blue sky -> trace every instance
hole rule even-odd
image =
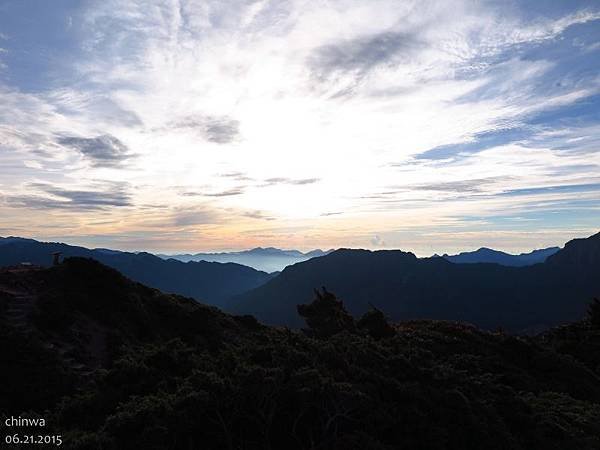
[[[465,250],[485,245],[513,252],[554,245],[599,231],[600,220],[600,6],[597,1],[485,1],[302,0],[84,0],[1,0],[0,13],[0,235],[17,235],[86,245],[160,252],[241,249],[260,245],[302,249],[341,247],[400,248],[422,255]]]

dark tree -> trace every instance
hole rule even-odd
[[[335,295],[329,292],[323,287],[321,292],[315,289],[315,298],[312,303],[304,305],[297,305],[298,313],[304,318],[311,332],[317,337],[323,338],[328,337],[343,331],[351,331],[355,329],[354,321],[352,317],[345,309],[342,301],[338,300]]]

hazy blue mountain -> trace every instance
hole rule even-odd
[[[547,258],[560,250],[559,246],[542,249],[534,250],[532,252],[515,255],[484,247],[475,251],[465,252],[455,255],[443,255],[443,258],[454,263],[494,263],[509,266],[520,267],[544,262]]]
[[[92,258],[118,270],[134,280],[164,291],[189,296],[213,305],[221,305],[225,299],[258,286],[269,280],[273,275],[240,264],[209,262],[183,262],[172,259],[165,260],[149,253],[134,253],[103,249],[91,249],[59,243],[49,243],[12,237],[0,239],[0,266],[13,265],[28,262],[36,265],[49,266],[52,262],[52,253],[61,252],[66,257],[75,256]]]
[[[23,238],[19,237],[10,236],[8,237],[0,237],[0,245],[16,242],[36,242],[32,239]]]
[[[396,250],[378,251],[341,249],[324,256],[288,267],[278,276],[258,288],[234,298],[228,304],[228,310],[236,313],[251,314],[269,324],[301,326],[295,309],[315,288],[324,286],[343,300],[348,311],[356,316],[366,313],[370,302],[385,312],[393,320],[420,319],[442,319],[467,321],[488,329],[500,326],[511,331],[539,329],[583,317],[586,303],[596,296],[600,296],[600,233],[589,238],[571,241],[564,248],[548,258],[546,262],[529,266],[513,267],[487,263],[471,264],[452,263],[442,258],[418,258],[413,254]]]
[[[250,250],[235,252],[209,253],[184,254],[166,255],[159,254],[160,258],[169,259],[174,259],[185,262],[190,261],[202,261],[228,263],[229,262],[241,264],[271,273],[281,271],[287,266],[302,262],[315,257],[323,256],[334,250],[323,251],[319,249],[304,253],[297,250],[286,250],[270,247],[264,248],[258,247]]]
[[[318,257],[323,256],[335,250],[333,249],[329,249],[331,250],[324,251],[320,249],[316,249],[305,253],[304,256],[308,256],[310,258],[314,257]]]

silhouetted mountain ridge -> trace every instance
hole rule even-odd
[[[561,251],[549,257],[547,261],[551,264],[564,266],[595,267],[600,266],[600,233],[598,233],[586,239],[576,239],[569,241]]]
[[[342,249],[325,256],[287,267],[278,277],[255,289],[232,299],[228,304],[228,311],[254,315],[265,323],[294,326],[301,324],[295,313],[295,306],[317,286],[324,286],[338,294],[353,315],[358,316],[368,310],[370,302],[387,313],[394,320],[419,319],[438,319],[467,321],[488,329],[502,327],[512,331],[538,329],[577,319],[583,315],[586,303],[593,297],[600,295],[600,265],[598,261],[598,234],[587,239],[573,241],[542,264],[520,267],[512,267],[486,263],[470,264],[456,264],[441,258],[416,258],[413,254],[395,250],[374,251]]]
[[[174,260],[165,260],[147,252],[133,253],[102,249],[91,249],[59,243],[49,243],[26,239],[18,239],[0,240],[0,266],[14,265],[25,262],[48,267],[52,261],[51,253],[60,252],[66,257],[75,256],[93,258],[144,284],[166,291],[188,296],[211,304],[220,305],[225,299],[258,286],[272,277],[268,274],[236,263],[194,262],[185,263]]]
[[[509,254],[504,252],[481,246],[478,250],[470,252],[465,252],[455,255],[442,255],[447,260],[456,263],[494,263],[509,266],[513,266],[517,267],[531,265],[544,262],[547,258],[560,250],[559,246],[542,249],[534,250],[528,253],[522,253],[518,255]]]

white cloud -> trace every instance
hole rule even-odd
[[[474,142],[481,133],[519,127],[531,114],[573,103],[600,91],[598,80],[553,91],[539,88],[561,60],[522,58],[519,49],[558,39],[567,28],[600,19],[599,11],[575,11],[563,17],[527,22],[516,11],[469,1],[445,1],[341,0],[336,2],[176,0],[158,1],[110,0],[92,3],[81,17],[71,17],[67,25],[81,23],[83,58],[68,62],[81,80],[73,85],[30,93],[0,85],[0,149],[18,153],[40,179],[59,176],[53,171],[62,164],[69,169],[68,181],[75,190],[84,178],[111,179],[129,182],[136,187],[135,203],[144,204],[159,201],[180,208],[192,207],[191,198],[179,195],[171,186],[188,186],[191,193],[200,182],[212,185],[210,192],[241,192],[213,198],[221,207],[240,212],[240,228],[222,228],[222,233],[235,234],[246,225],[247,211],[260,211],[273,220],[272,228],[295,222],[323,220],[322,239],[331,239],[336,232],[351,237],[354,222],[366,246],[373,234],[405,224],[441,224],[450,217],[524,205],[524,199],[456,199],[456,193],[411,190],[374,199],[390,186],[452,183],[490,177],[498,181],[485,186],[485,193],[495,194],[510,186],[542,184],[548,171],[598,162],[588,138],[586,155],[556,153],[557,139],[542,139],[543,128],[535,131],[527,144],[500,145],[456,161],[416,161],[413,156],[441,145]],[[108,135],[137,157],[124,166],[93,164],[64,144],[64,135],[89,140]],[[261,188],[258,181],[267,179],[320,180],[316,183],[278,183],[276,188]],[[245,172],[244,186],[219,174],[239,170]],[[16,168],[4,190],[16,191]],[[593,130],[570,130],[569,139],[581,137]],[[329,211],[345,212],[338,217],[322,216]],[[123,230],[134,219],[122,217]],[[194,215],[179,220],[179,224],[196,220]],[[575,175],[559,180],[568,184]]]

